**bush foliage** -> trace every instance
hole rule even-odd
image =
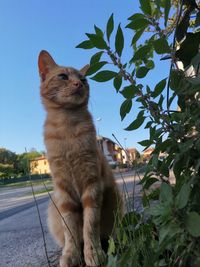
[[[94,25],[94,33],[86,34],[87,39],[78,45],[78,48],[99,50],[91,57],[90,66],[87,74],[93,80],[99,82],[113,81],[113,87],[124,96],[124,100],[120,108],[121,120],[125,118],[132,108],[134,102],[138,102],[140,106],[138,114],[126,130],[131,131],[143,127],[149,130],[149,138],[139,142],[145,149],[153,145],[155,148],[142,181],[143,188],[147,189],[158,180],[162,182],[160,189],[153,197],[158,199],[158,203],[150,207],[148,204],[152,195],[144,195],[143,202],[146,210],[150,216],[144,224],[144,214],[138,215],[133,212],[126,215],[121,224],[120,230],[115,240],[111,238],[110,243],[108,266],[200,266],[200,138],[200,103],[199,99],[200,81],[200,54],[199,50],[200,40],[200,12],[199,3],[194,0],[175,1],[165,0],[140,0],[140,12],[129,17],[125,29],[121,24],[115,25],[113,13],[108,20],[105,31]],[[158,80],[154,87],[144,83],[142,79],[147,75],[151,76],[156,65],[162,65],[163,61],[157,61],[158,56],[163,60],[169,60],[169,75]],[[123,58],[123,52],[131,43],[132,55],[126,63]],[[132,40],[125,40],[124,30],[132,31]],[[170,171],[175,174],[175,184],[171,185],[169,181]],[[160,153],[164,153],[165,157],[161,161],[159,157]],[[174,110],[170,107],[177,106]]]

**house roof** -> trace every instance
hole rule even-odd
[[[43,160],[47,160],[47,159],[43,154],[42,156],[31,159],[29,160],[32,161],[36,161]]]
[[[151,154],[154,150],[154,148],[149,148],[145,150],[144,150],[143,154]]]
[[[97,141],[100,140],[108,141],[114,143],[112,144],[119,145],[116,143],[111,139],[107,137],[101,136],[96,136]]]
[[[135,148],[127,148],[126,150],[129,152],[134,152],[132,153],[137,152],[137,149]]]

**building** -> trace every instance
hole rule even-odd
[[[97,141],[100,148],[104,154],[107,160],[110,165],[116,165],[119,163],[123,163],[124,158],[123,155],[123,149],[113,141],[110,139],[106,137],[101,136],[97,136]]]
[[[139,157],[140,159],[140,153],[136,150],[138,149],[132,148],[128,148],[127,151],[129,157],[129,161],[133,162],[134,161],[138,159]]]
[[[154,150],[154,148],[149,148],[145,150],[144,151],[142,155],[143,160],[145,160],[145,161],[150,159],[151,155]]]
[[[50,173],[49,163],[48,162],[44,154],[43,156],[35,158],[35,159],[30,160],[30,170],[31,174],[43,174]]]
[[[142,155],[143,160],[148,162],[149,161],[154,150],[154,148],[149,148],[145,150]],[[166,152],[160,152],[159,155],[159,160],[161,160],[161,161],[165,159],[168,155]]]

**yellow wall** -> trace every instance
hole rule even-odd
[[[48,162],[46,158],[45,157],[41,157],[30,161],[30,170],[31,174],[43,174],[50,173],[49,163]]]

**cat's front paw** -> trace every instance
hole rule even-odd
[[[79,262],[79,259],[78,261],[77,255],[65,254],[66,255],[62,255],[60,258],[60,265],[58,266],[63,267],[74,267],[78,266]]]
[[[86,248],[84,251],[84,256],[85,262],[87,267],[94,267],[101,266],[105,263],[106,257],[106,256],[103,250],[100,247],[95,249],[90,248]]]

